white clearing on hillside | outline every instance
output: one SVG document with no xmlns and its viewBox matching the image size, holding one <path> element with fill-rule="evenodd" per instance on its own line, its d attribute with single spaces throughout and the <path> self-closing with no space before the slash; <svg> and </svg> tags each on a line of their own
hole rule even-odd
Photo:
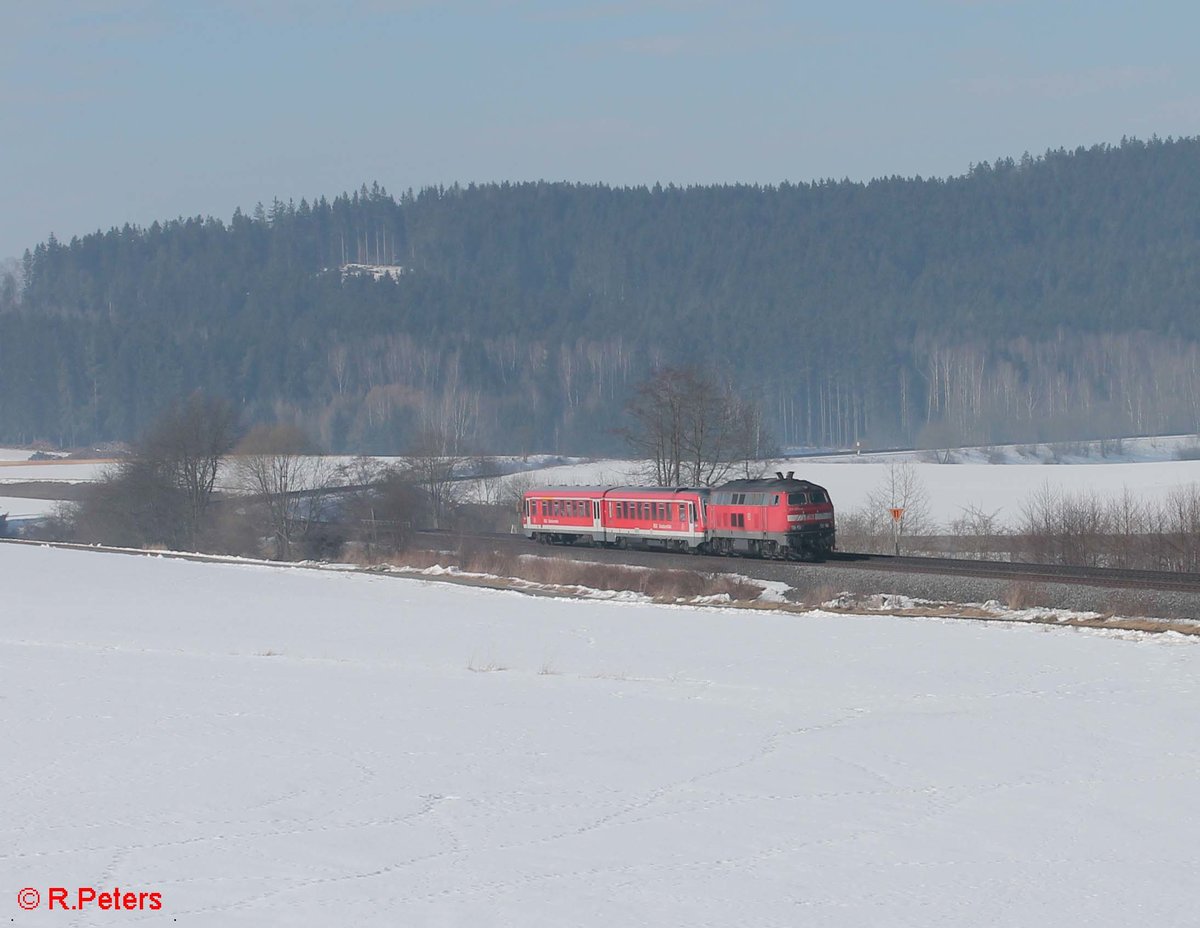
<svg viewBox="0 0 1200 928">
<path fill-rule="evenodd" d="M 381 577 L 0 545 L 0 784 L 0 895 L 23 924 L 12 897 L 23 887 L 99 886 L 162 892 L 165 910 L 148 921 L 208 926 L 451 925 L 505 926 L 724 925 L 1179 925 L 1194 921 L 1200 750 L 1199 648 L 1182 637 L 1116 638 L 1029 626 L 823 615 L 797 616 L 546 599 Z M 132 923 L 137 913 L 91 913 L 87 924 Z"/>
</svg>

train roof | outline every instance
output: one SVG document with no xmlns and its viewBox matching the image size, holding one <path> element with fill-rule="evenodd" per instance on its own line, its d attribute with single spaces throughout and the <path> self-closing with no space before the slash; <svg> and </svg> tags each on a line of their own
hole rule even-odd
<svg viewBox="0 0 1200 928">
<path fill-rule="evenodd" d="M 664 494 L 689 493 L 706 494 L 713 488 L 677 487 L 617 486 L 591 485 L 593 486 L 558 486 L 532 487 L 525 491 L 526 495 L 541 493 L 560 493 L 569 492 L 610 494 L 615 493 L 622 494 L 641 493 Z"/>
<path fill-rule="evenodd" d="M 754 492 L 784 492 L 805 490 L 814 488 L 824 491 L 824 487 L 806 480 L 794 478 L 793 473 L 789 471 L 786 476 L 781 472 L 776 472 L 774 477 L 751 479 L 740 479 L 727 482 L 713 489 L 718 491 L 741 492 L 747 491 Z"/>
</svg>

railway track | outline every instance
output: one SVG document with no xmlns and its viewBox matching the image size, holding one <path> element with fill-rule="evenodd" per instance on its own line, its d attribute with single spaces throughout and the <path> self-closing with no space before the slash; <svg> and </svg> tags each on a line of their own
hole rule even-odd
<svg viewBox="0 0 1200 928">
<path fill-rule="evenodd" d="M 1200 574 L 926 557 L 917 557 L 838 552 L 822 564 L 704 555 L 687 555 L 649 550 L 604 548 L 564 545 L 535 545 L 521 535 L 505 533 L 464 533 L 445 530 L 416 531 L 417 538 L 455 545 L 474 543 L 510 548 L 519 553 L 652 567 L 656 566 L 744 574 L 762 579 L 793 579 L 805 573 L 830 568 L 898 574 L 983 579 L 1040 584 L 1065 584 L 1105 589 L 1200 594 Z M 134 555 L 150 555 L 202 561 L 236 562 L 240 559 L 198 553 L 168 552 L 70 543 L 0 539 L 0 543 L 33 545 Z"/>
<path fill-rule="evenodd" d="M 1190 592 L 1200 592 L 1200 575 L 1192 573 L 1070 566 L 930 557 L 913 557 L 881 555 L 841 555 L 836 560 L 843 567 L 863 566 L 896 573 L 930 573 L 1031 582 L 1071 583 L 1125 589 Z"/>
<path fill-rule="evenodd" d="M 1172 592 L 1200 593 L 1200 574 L 1192 573 L 1073 566 L 931 557 L 919 557 L 843 552 L 835 552 L 824 565 L 708 555 L 682 555 L 645 549 L 618 549 L 565 545 L 535 545 L 521 535 L 502 533 L 463 533 L 430 530 L 415 533 L 420 537 L 458 542 L 467 540 L 518 547 L 532 554 L 596 559 L 647 566 L 698 567 L 703 563 L 705 570 L 760 573 L 749 566 L 790 567 L 797 570 L 823 566 L 901 574 L 924 574 L 1035 583 L 1060 583 L 1114 589 Z"/>
</svg>

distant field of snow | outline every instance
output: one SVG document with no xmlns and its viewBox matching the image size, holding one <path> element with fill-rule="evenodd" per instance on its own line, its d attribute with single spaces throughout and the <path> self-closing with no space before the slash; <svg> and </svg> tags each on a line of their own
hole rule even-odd
<svg viewBox="0 0 1200 928">
<path fill-rule="evenodd" d="M 1200 481 L 1200 461 L 1172 461 L 1156 463 L 1048 466 L 1044 465 L 937 464 L 919 463 L 913 464 L 928 493 L 931 517 L 943 525 L 960 516 L 966 507 L 977 506 L 988 512 L 998 512 L 1001 521 L 1012 523 L 1020 517 L 1022 503 L 1045 485 L 1071 492 L 1092 491 L 1105 495 L 1120 495 L 1127 486 L 1136 496 L 1146 500 L 1162 499 L 1174 488 Z M 797 475 L 827 487 L 836 506 L 853 509 L 866 504 L 868 494 L 887 478 L 887 463 L 828 463 L 818 462 L 791 463 Z"/>
<path fill-rule="evenodd" d="M 0 463 L 0 484 L 39 481 L 74 483 L 90 482 L 96 480 L 112 467 L 111 463 L 81 460 L 49 461 L 18 463 Z"/>
<path fill-rule="evenodd" d="M 821 455 L 822 460 L 837 462 L 854 459 L 871 462 L 894 460 L 928 461 L 936 456 L 949 457 L 949 463 L 1003 464 L 1104 464 L 1176 461 L 1180 453 L 1197 451 L 1200 447 L 1200 435 L 1172 435 L 1090 441 L 1002 445 L 953 449 L 946 451 L 908 451 Z M 804 454 L 797 454 L 794 459 L 804 458 Z"/>
<path fill-rule="evenodd" d="M 24 887 L 112 886 L 162 893 L 162 920 L 197 925 L 506 925 L 517 926 L 710 925 L 1180 925 L 1194 922 L 1200 744 L 1197 644 L 1177 637 L 1123 638 L 1032 627 L 821 614 L 800 616 L 553 600 L 372 576 L 0 546 L 0 784 L 0 895 L 22 923 L 13 896 Z"/>
<path fill-rule="evenodd" d="M 58 501 L 40 499 L 0 496 L 0 514 L 5 514 L 12 518 L 38 517 L 52 514 L 60 504 Z"/>
<path fill-rule="evenodd" d="M 998 511 L 1000 521 L 1013 521 L 1020 517 L 1022 503 L 1046 484 L 1070 492 L 1090 490 L 1103 494 L 1121 494 L 1126 486 L 1142 499 L 1162 499 L 1174 488 L 1200 482 L 1200 461 L 1174 461 L 1067 465 L 962 463 L 942 464 L 924 462 L 909 454 L 897 458 L 911 462 L 928 493 L 931 517 L 943 525 L 960 516 L 966 507 L 977 506 L 988 512 Z M 891 460 L 879 455 L 833 459 L 782 460 L 769 465 L 768 472 L 793 470 L 797 477 L 828 487 L 835 506 L 852 510 L 866 504 L 869 493 L 886 479 Z M 642 463 L 634 461 L 606 460 L 598 462 L 557 467 L 509 478 L 539 486 L 635 483 Z"/>
</svg>

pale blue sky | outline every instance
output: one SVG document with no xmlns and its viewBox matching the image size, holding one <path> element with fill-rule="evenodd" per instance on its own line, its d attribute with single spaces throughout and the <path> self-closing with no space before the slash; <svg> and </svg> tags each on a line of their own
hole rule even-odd
<svg viewBox="0 0 1200 928">
<path fill-rule="evenodd" d="M 922 2 L 598 2 L 427 2 L 396 0 L 346 2 L 86 0 L 71 3 L 0 0 L 0 257 L 15 256 L 53 231 L 61 239 L 124 223 L 200 214 L 228 217 L 236 206 L 341 192 L 376 180 L 393 192 L 434 183 L 544 179 L 622 184 L 804 181 L 816 178 L 960 174 L 973 162 L 1136 136 L 1200 135 L 1200 6 L 1193 2 L 938 0 Z"/>
</svg>

